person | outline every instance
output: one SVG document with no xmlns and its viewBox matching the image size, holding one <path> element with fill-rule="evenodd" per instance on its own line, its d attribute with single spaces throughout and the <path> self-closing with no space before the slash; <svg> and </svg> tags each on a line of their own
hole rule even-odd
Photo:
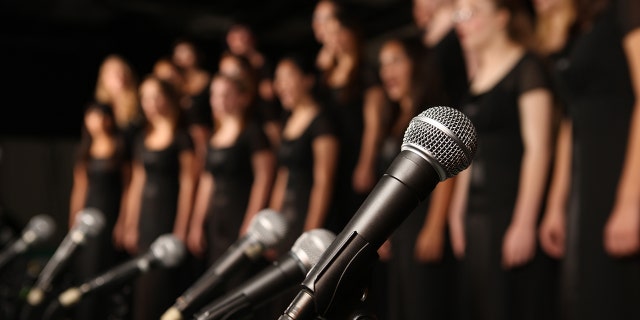
<svg viewBox="0 0 640 320">
<path fill-rule="evenodd" d="M 177 95 L 170 84 L 149 74 L 140 86 L 140 99 L 147 123 L 135 140 L 131 182 L 127 203 L 127 215 L 125 231 L 125 248 L 133 255 L 146 252 L 150 246 L 160 235 L 171 233 L 185 243 L 191 213 L 195 187 L 193 142 L 180 121 L 180 109 Z M 138 278 L 134 289 L 133 320 L 157 319 L 171 306 L 174 300 L 186 287 L 179 279 L 175 268 L 151 270 Z"/>
<path fill-rule="evenodd" d="M 458 176 L 451 206 L 451 233 L 454 252 L 461 260 L 460 279 L 465 289 L 461 293 L 465 319 L 554 319 L 554 263 L 538 246 L 536 232 L 545 203 L 548 178 L 550 174 L 553 100 L 547 73 L 542 61 L 527 47 L 531 34 L 530 17 L 521 2 L 497 0 L 459 0 L 456 11 L 456 29 L 464 47 L 476 58 L 477 66 L 461 109 L 474 124 L 478 135 L 478 148 L 471 166 Z"/>
<path fill-rule="evenodd" d="M 73 183 L 70 196 L 69 230 L 73 228 L 77 214 L 86 208 L 95 208 L 104 215 L 105 225 L 102 232 L 95 237 L 89 238 L 78 253 L 71 268 L 75 284 L 83 283 L 123 261 L 127 257 L 122 250 L 121 233 L 124 221 L 122 212 L 124 208 L 130 175 L 130 164 L 127 158 L 124 139 L 117 128 L 113 110 L 110 106 L 93 101 L 88 104 L 85 111 L 81 139 L 78 149 L 73 171 Z M 106 319 L 123 315 L 117 315 L 116 301 L 124 297 L 123 292 L 119 290 L 103 291 L 82 299 L 72 312 L 74 319 Z"/>
<path fill-rule="evenodd" d="M 117 127 L 124 135 L 128 150 L 130 150 L 133 138 L 142 125 L 143 119 L 138 98 L 138 78 L 137 74 L 129 62 L 122 56 L 118 54 L 110 54 L 103 59 L 99 68 L 94 95 L 94 100 L 100 103 L 108 105 L 113 108 Z"/>
<path fill-rule="evenodd" d="M 204 66 L 204 55 L 201 50 L 194 41 L 184 38 L 180 38 L 174 42 L 171 60 L 177 68 L 183 79 L 181 93 L 185 95 L 181 100 L 180 104 L 183 109 L 183 120 L 194 144 L 196 154 L 195 173 L 198 174 L 202 172 L 204 163 L 204 158 L 206 151 L 207 140 L 211 132 L 212 128 L 210 109 L 208 105 L 209 96 L 208 86 L 211 79 L 211 74 Z"/>
<path fill-rule="evenodd" d="M 545 251 L 554 256 L 562 258 L 561 278 L 562 319 L 632 319 L 640 317 L 637 301 L 640 297 L 640 213 L 640 111 L 640 3 L 636 1 L 575 1 L 576 17 L 568 32 L 575 37 L 557 60 L 553 70 L 560 94 L 567 107 L 566 116 L 561 123 L 557 144 L 558 151 L 547 208 L 540 230 L 540 241 Z"/>
<path fill-rule="evenodd" d="M 179 97 L 179 102 L 182 109 L 184 125 L 189 133 L 194 144 L 195 158 L 194 169 L 196 177 L 202 172 L 204 165 L 204 160 L 206 152 L 206 140 L 212 129 L 211 124 L 211 120 L 207 119 L 211 117 L 210 112 L 204 112 L 193 106 L 193 100 L 186 87 L 187 83 L 181 68 L 173 62 L 170 57 L 162 57 L 157 59 L 153 67 L 152 72 L 155 76 L 173 85 Z"/>
<path fill-rule="evenodd" d="M 470 53 L 462 48 L 455 27 L 452 17 L 455 10 L 455 0 L 414 0 L 412 10 L 415 24 L 422 33 L 422 41 L 429 52 L 429 63 L 425 64 L 425 72 L 433 73 L 437 77 L 443 91 L 445 100 L 439 103 L 458 108 L 462 98 L 468 89 L 469 79 L 473 72 L 475 63 Z"/>
<path fill-rule="evenodd" d="M 331 206 L 339 148 L 339 142 L 333 125 L 329 116 L 314 96 L 315 76 L 315 69 L 312 62 L 298 54 L 289 54 L 280 59 L 276 67 L 274 82 L 276 93 L 285 109 L 291 113 L 284 124 L 281 143 L 278 153 L 278 163 L 272 196 L 270 200 L 270 207 L 284 215 L 288 222 L 288 229 L 284 239 L 270 255 L 276 257 L 281 256 L 291 249 L 294 242 L 303 232 L 318 228 L 324 228 L 328 211 Z M 299 289 L 295 287 L 292 292 L 284 293 L 272 303 L 275 317 L 282 314 Z"/>
<path fill-rule="evenodd" d="M 258 93 L 259 80 L 255 70 L 248 59 L 244 56 L 225 51 L 220 58 L 218 66 L 218 72 L 239 78 L 244 82 L 247 87 L 251 114 L 250 116 L 261 124 L 262 128 L 267 135 L 274 150 L 279 146 L 282 131 L 283 113 L 281 109 L 277 104 L 265 102 Z"/>
<path fill-rule="evenodd" d="M 352 19 L 344 9 L 340 9 L 335 17 L 329 22 L 324 31 L 324 47 L 333 52 L 334 62 L 320 73 L 318 80 L 319 88 L 323 101 L 335 122 L 340 143 L 339 161 L 337 170 L 334 207 L 327 218 L 327 228 L 335 233 L 339 233 L 356 211 L 376 182 L 375 161 L 379 145 L 382 138 L 380 112 L 385 100 L 383 89 L 369 68 L 365 63 L 360 30 L 357 22 Z"/>
<path fill-rule="evenodd" d="M 381 317 L 391 319 L 451 319 L 453 304 L 453 255 L 446 236 L 446 213 L 453 184 L 450 179 L 439 184 L 429 198 L 419 204 L 393 233 L 381 250 L 381 257 L 387 261 L 387 293 L 388 315 Z M 386 95 L 391 104 L 384 108 L 381 115 L 384 140 L 377 156 L 378 176 L 382 176 L 392 162 L 399 153 L 404 133 L 411 119 L 440 99 L 436 87 L 429 85 L 429 75 L 418 71 L 423 69 L 422 64 L 426 62 L 425 49 L 419 39 L 414 37 L 403 38 L 393 37 L 384 41 L 379 50 L 378 57 L 380 78 Z"/>
<path fill-rule="evenodd" d="M 206 161 L 206 170 L 202 173 L 195 201 L 193 218 L 191 219 L 187 244 L 191 252 L 197 255 L 205 255 L 208 267 L 213 265 L 233 243 L 246 234 L 251 221 L 258 211 L 267 207 L 275 172 L 275 156 L 266 136 L 257 122 L 250 118 L 249 107 L 248 85 L 237 78 L 222 74 L 214 74 L 211 85 L 211 102 L 216 130 L 209 139 Z M 235 273 L 234 280 L 227 279 L 221 289 L 230 289 L 244 281 L 251 270 Z"/>
<path fill-rule="evenodd" d="M 243 57 L 248 60 L 253 68 L 253 73 L 257 84 L 255 114 L 259 118 L 272 141 L 277 146 L 279 137 L 275 135 L 275 129 L 281 126 L 279 115 L 282 111 L 282 107 L 276 98 L 273 86 L 273 67 L 267 56 L 259 50 L 257 39 L 254 32 L 248 24 L 240 22 L 235 22 L 228 30 L 225 39 L 228 52 Z"/>
</svg>

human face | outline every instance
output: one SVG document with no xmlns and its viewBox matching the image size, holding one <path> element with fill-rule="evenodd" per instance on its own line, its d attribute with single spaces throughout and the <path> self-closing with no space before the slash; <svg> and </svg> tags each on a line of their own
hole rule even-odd
<svg viewBox="0 0 640 320">
<path fill-rule="evenodd" d="M 312 27 L 316 40 L 322 44 L 325 40 L 325 30 L 327 23 L 335 17 L 335 5 L 328 1 L 321 1 L 317 3 L 317 4 L 313 13 L 312 22 Z"/>
<path fill-rule="evenodd" d="M 456 23 L 456 30 L 461 42 L 464 47 L 474 51 L 482 48 L 488 44 L 497 35 L 506 32 L 506 25 L 508 16 L 505 10 L 498 10 L 495 5 L 491 0 L 458 0 L 456 6 L 456 11 L 454 15 L 454 20 Z"/>
<path fill-rule="evenodd" d="M 140 85 L 140 98 L 143 112 L 149 121 L 168 116 L 169 111 L 170 109 L 168 104 L 169 102 L 159 82 L 154 79 L 147 79 Z"/>
<path fill-rule="evenodd" d="M 123 62 L 119 60 L 114 58 L 106 61 L 103 67 L 102 74 L 102 81 L 104 86 L 106 90 L 112 94 L 125 90 L 129 83 L 127 66 Z"/>
<path fill-rule="evenodd" d="M 283 60 L 278 65 L 275 72 L 274 87 L 277 94 L 283 107 L 291 111 L 302 99 L 309 89 L 308 84 L 308 80 L 298 66 L 294 62 L 287 60 Z"/>
<path fill-rule="evenodd" d="M 172 58 L 177 65 L 183 68 L 190 68 L 195 66 L 197 62 L 197 56 L 196 58 L 195 48 L 191 44 L 187 43 L 181 43 L 174 46 L 173 54 Z"/>
<path fill-rule="evenodd" d="M 97 109 L 94 108 L 87 110 L 84 120 L 85 122 L 85 126 L 90 135 L 94 136 L 105 132 L 108 124 L 107 123 L 108 119 L 103 112 Z"/>
<path fill-rule="evenodd" d="M 544 15 L 548 14 L 553 11 L 558 9 L 563 6 L 569 4 L 571 0 L 533 0 L 534 8 L 537 15 Z"/>
<path fill-rule="evenodd" d="M 221 77 L 217 77 L 212 81 L 210 89 L 210 102 L 213 108 L 214 115 L 227 114 L 236 114 L 242 111 L 241 95 L 235 84 L 229 79 Z"/>
<path fill-rule="evenodd" d="M 157 77 L 171 83 L 178 89 L 180 89 L 183 83 L 182 75 L 178 69 L 170 63 L 166 61 L 159 61 L 154 67 L 153 73 Z"/>
<path fill-rule="evenodd" d="M 383 45 L 380 51 L 379 56 L 380 69 L 379 71 L 383 86 L 390 99 L 394 101 L 398 101 L 410 94 L 410 90 L 413 64 L 405 49 L 400 42 L 393 40 Z"/>
<path fill-rule="evenodd" d="M 247 54 L 250 50 L 252 46 L 252 35 L 249 29 L 242 27 L 235 27 L 229 31 L 226 38 L 226 41 L 230 51 L 236 54 L 242 55 Z"/>
</svg>

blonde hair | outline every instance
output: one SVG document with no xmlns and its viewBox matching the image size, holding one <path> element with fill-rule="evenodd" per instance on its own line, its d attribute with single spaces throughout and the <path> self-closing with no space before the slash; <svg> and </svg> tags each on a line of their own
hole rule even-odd
<svg viewBox="0 0 640 320">
<path fill-rule="evenodd" d="M 100 67 L 96 84 L 95 93 L 95 100 L 101 103 L 110 105 L 114 110 L 115 119 L 118 127 L 125 127 L 136 120 L 140 114 L 140 110 L 138 100 L 138 82 L 137 77 L 133 69 L 127 61 L 122 56 L 115 54 L 111 54 L 104 59 Z M 116 65 L 120 67 L 123 73 L 123 90 L 120 95 L 116 96 L 106 88 L 105 81 L 105 76 L 110 65 Z"/>
</svg>

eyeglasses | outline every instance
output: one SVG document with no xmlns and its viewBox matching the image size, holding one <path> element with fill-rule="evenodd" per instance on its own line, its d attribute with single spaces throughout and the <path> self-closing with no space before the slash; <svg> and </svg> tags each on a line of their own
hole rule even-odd
<svg viewBox="0 0 640 320">
<path fill-rule="evenodd" d="M 452 19 L 454 23 L 459 23 L 468 21 L 475 17 L 483 11 L 489 11 L 491 7 L 489 6 L 470 6 L 468 7 L 464 7 L 456 9 L 452 15 Z"/>
</svg>

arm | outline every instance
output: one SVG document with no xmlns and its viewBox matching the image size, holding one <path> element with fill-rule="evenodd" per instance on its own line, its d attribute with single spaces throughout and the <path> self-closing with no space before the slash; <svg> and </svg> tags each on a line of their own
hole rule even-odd
<svg viewBox="0 0 640 320">
<path fill-rule="evenodd" d="M 564 252 L 565 218 L 567 201 L 570 187 L 571 171 L 571 156 L 572 126 L 570 120 L 563 119 L 560 126 L 557 138 L 554 166 L 549 192 L 546 209 L 541 224 L 539 232 L 540 243 L 543 250 L 552 257 L 559 258 L 563 256 Z"/>
<path fill-rule="evenodd" d="M 552 97 L 549 91 L 544 89 L 536 89 L 524 93 L 519 99 L 519 107 L 521 131 L 524 147 L 520 172 L 518 192 L 511 222 L 505 234 L 503 242 L 503 265 L 507 268 L 519 266 L 528 262 L 535 255 L 537 220 L 544 200 L 546 183 L 550 165 L 551 154 L 552 112 Z"/>
<path fill-rule="evenodd" d="M 449 214 L 449 225 L 452 248 L 456 257 L 460 259 L 460 258 L 464 257 L 466 244 L 465 233 L 465 226 L 464 221 L 472 170 L 473 164 L 470 167 L 464 170 L 458 175 L 451 179 L 455 179 Z"/>
<path fill-rule="evenodd" d="M 313 175 L 314 181 L 311 190 L 309 205 L 306 219 L 304 227 L 304 231 L 322 227 L 323 226 L 331 199 L 332 192 L 338 153 L 338 140 L 333 136 L 324 135 L 317 138 L 313 141 L 312 145 L 314 156 L 314 162 Z"/>
<path fill-rule="evenodd" d="M 444 240 L 444 232 L 446 225 L 447 216 L 455 182 L 455 179 L 448 179 L 438 184 L 430 198 L 429 208 L 422 228 L 416 240 L 415 253 L 416 260 L 423 262 L 439 261 L 442 256 Z"/>
<path fill-rule="evenodd" d="M 189 132 L 194 144 L 194 163 L 193 168 L 195 179 L 199 179 L 201 173 L 204 167 L 204 163 L 206 155 L 208 139 L 210 135 L 210 130 L 206 126 L 200 125 L 192 125 L 189 130 Z"/>
<path fill-rule="evenodd" d="M 623 39 L 623 47 L 629 64 L 632 86 L 635 98 L 630 125 L 628 141 L 624 163 L 612 212 L 605 228 L 604 246 L 608 253 L 615 256 L 625 256 L 638 252 L 640 248 L 640 165 L 640 109 L 640 28 L 637 28 L 626 35 Z"/>
<path fill-rule="evenodd" d="M 253 218 L 260 210 L 265 208 L 268 202 L 269 197 L 274 178 L 275 157 L 271 151 L 267 149 L 267 150 L 258 151 L 252 155 L 252 162 L 254 177 L 251 193 L 241 228 L 238 235 L 243 236 L 246 232 Z"/>
<path fill-rule="evenodd" d="M 124 246 L 130 254 L 134 254 L 137 252 L 138 230 L 142 194 L 146 177 L 143 165 L 137 161 L 134 160 L 132 167 L 132 176 L 128 194 L 127 197 L 127 212 L 125 218 L 125 223 Z"/>
<path fill-rule="evenodd" d="M 75 222 L 75 218 L 78 212 L 84 208 L 88 185 L 88 179 L 86 171 L 86 166 L 83 162 L 79 162 L 74 166 L 73 173 L 73 184 L 71 192 L 70 203 L 69 222 L 68 220 L 69 228 L 72 228 Z"/>
<path fill-rule="evenodd" d="M 363 110 L 364 114 L 364 127 L 362 139 L 362 144 L 358 161 L 354 170 L 352 184 L 355 191 L 361 193 L 369 192 L 374 186 L 376 182 L 375 164 L 381 138 L 381 125 L 382 109 L 384 105 L 384 92 L 381 87 L 377 86 L 366 90 Z"/>
<path fill-rule="evenodd" d="M 271 200 L 269 205 L 271 209 L 275 210 L 279 212 L 281 211 L 286 191 L 286 187 L 288 179 L 288 170 L 284 168 L 279 168 L 277 172 L 276 177 L 274 183 L 273 191 L 271 196 Z"/>
<path fill-rule="evenodd" d="M 197 256 L 201 256 L 207 244 L 204 234 L 204 224 L 206 220 L 207 211 L 215 186 L 215 181 L 210 172 L 203 171 L 200 178 L 196 192 L 196 195 L 194 203 L 193 215 L 190 222 L 188 233 L 187 246 L 192 253 Z"/>
<path fill-rule="evenodd" d="M 124 248 L 124 238 L 125 230 L 126 218 L 128 211 L 127 207 L 131 178 L 131 165 L 128 161 L 122 165 L 123 188 L 120 203 L 120 208 L 112 236 L 114 244 L 117 248 Z"/>
<path fill-rule="evenodd" d="M 193 173 L 194 171 L 194 151 L 182 151 L 179 156 L 180 166 L 179 180 L 180 184 L 178 199 L 178 211 L 176 215 L 176 219 L 174 226 L 173 234 L 183 241 L 186 241 L 187 232 L 191 215 L 194 198 L 195 181 Z"/>
</svg>

